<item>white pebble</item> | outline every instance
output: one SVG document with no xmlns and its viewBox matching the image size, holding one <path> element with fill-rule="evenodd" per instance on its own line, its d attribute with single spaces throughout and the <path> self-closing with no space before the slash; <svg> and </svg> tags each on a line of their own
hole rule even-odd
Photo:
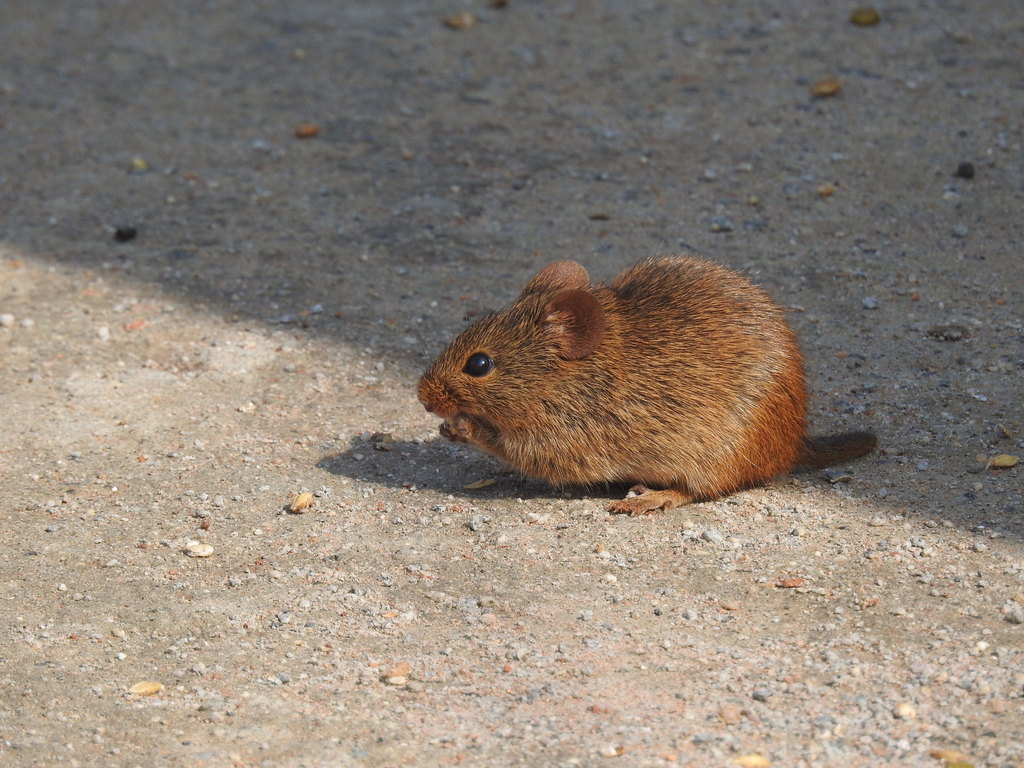
<svg viewBox="0 0 1024 768">
<path fill-rule="evenodd" d="M 186 552 L 189 556 L 203 558 L 211 556 L 214 552 L 214 548 L 208 544 L 192 541 L 187 544 L 185 548 Z"/>
<path fill-rule="evenodd" d="M 893 716 L 899 719 L 907 720 L 916 718 L 917 714 L 916 710 L 913 705 L 908 702 L 900 702 L 894 707 Z"/>
<path fill-rule="evenodd" d="M 0 327 L 10 328 L 15 325 L 15 317 L 13 314 L 5 313 L 0 315 Z"/>
</svg>

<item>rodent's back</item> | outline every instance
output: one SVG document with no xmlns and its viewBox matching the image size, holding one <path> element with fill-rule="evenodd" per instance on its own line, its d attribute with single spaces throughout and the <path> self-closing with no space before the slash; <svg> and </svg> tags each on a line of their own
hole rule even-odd
<svg viewBox="0 0 1024 768">
<path fill-rule="evenodd" d="M 598 407 L 608 410 L 602 424 L 625 425 L 625 429 L 602 429 L 608 453 L 620 457 L 615 479 L 671 486 L 685 485 L 698 497 L 713 496 L 759 481 L 790 468 L 799 452 L 805 424 L 805 395 L 801 360 L 794 338 L 781 309 L 747 279 L 714 263 L 690 257 L 665 257 L 645 261 L 621 273 L 604 291 L 595 292 L 605 305 L 609 325 L 605 340 L 588 362 L 599 370 L 613 372 L 615 395 Z"/>
</svg>

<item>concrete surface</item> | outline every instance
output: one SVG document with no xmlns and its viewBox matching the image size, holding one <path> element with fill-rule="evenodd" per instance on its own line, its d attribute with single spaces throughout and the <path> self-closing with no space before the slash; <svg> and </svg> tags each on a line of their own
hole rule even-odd
<svg viewBox="0 0 1024 768">
<path fill-rule="evenodd" d="M 567 766 L 571 765 L 1024 766 L 1024 550 L 1020 468 L 993 469 L 985 457 L 1023 453 L 1024 10 L 1018 0 L 910 0 L 882 5 L 877 26 L 854 26 L 846 2 L 632 2 L 356 2 L 7 0 L 0 7 L 0 417 L 0 527 L 0 763 L 15 766 Z M 748 272 L 788 308 L 806 354 L 815 431 L 875 428 L 883 448 L 835 483 L 812 473 L 642 520 L 607 516 L 602 493 L 561 493 L 507 473 L 489 459 L 437 440 L 437 423 L 415 402 L 414 383 L 426 363 L 471 315 L 510 300 L 530 273 L 554 258 L 576 257 L 601 279 L 646 255 L 687 250 Z M 302 515 L 284 509 L 304 489 L 317 495 Z M 813 99 L 813 84 L 836 77 L 837 95 Z M 477 24 L 453 30 L 444 17 L 474 11 Z M 150 696 L 129 692 L 140 681 L 164 686 Z M 213 547 L 209 558 L 188 555 L 193 542 Z"/>
</svg>

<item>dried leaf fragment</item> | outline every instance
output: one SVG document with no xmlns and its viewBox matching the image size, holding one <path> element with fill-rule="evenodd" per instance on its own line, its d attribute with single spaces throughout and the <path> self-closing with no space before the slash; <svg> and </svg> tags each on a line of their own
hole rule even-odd
<svg viewBox="0 0 1024 768">
<path fill-rule="evenodd" d="M 813 98 L 822 98 L 833 97 L 839 92 L 841 87 L 839 81 L 834 78 L 826 78 L 816 82 L 811 86 L 810 91 Z"/>
<path fill-rule="evenodd" d="M 929 755 L 934 758 L 941 760 L 946 764 L 946 768 L 951 768 L 956 764 L 969 764 L 969 758 L 965 755 L 955 750 L 943 749 L 934 749 L 929 751 Z"/>
<path fill-rule="evenodd" d="M 294 514 L 300 514 L 310 507 L 313 501 L 313 494 L 310 492 L 302 492 L 295 497 L 289 506 L 289 511 Z"/>
<path fill-rule="evenodd" d="M 749 753 L 751 754 L 742 755 L 736 758 L 734 762 L 742 768 L 770 768 L 771 762 L 763 756 L 757 753 Z"/>
<path fill-rule="evenodd" d="M 131 686 L 128 690 L 129 693 L 141 696 L 149 696 L 158 693 L 164 689 L 164 685 L 158 682 L 152 681 L 140 681 Z"/>
<path fill-rule="evenodd" d="M 798 577 L 788 578 L 780 580 L 777 584 L 778 588 L 788 589 L 800 587 L 806 585 L 806 580 Z"/>
<path fill-rule="evenodd" d="M 471 28 L 477 21 L 476 15 L 470 12 L 465 12 L 445 17 L 442 20 L 443 24 L 451 29 L 462 30 Z"/>
<path fill-rule="evenodd" d="M 403 686 L 407 684 L 409 672 L 411 671 L 411 665 L 407 662 L 398 662 L 382 675 L 382 680 L 389 685 L 396 686 Z"/>
<path fill-rule="evenodd" d="M 860 26 L 873 26 L 880 22 L 880 16 L 877 10 L 872 7 L 860 7 L 851 11 L 850 20 L 853 24 Z"/>
<path fill-rule="evenodd" d="M 317 136 L 321 130 L 319 125 L 315 123 L 303 123 L 298 126 L 295 131 L 295 137 L 301 139 L 307 139 Z"/>
<path fill-rule="evenodd" d="M 496 480 L 489 478 L 483 478 L 463 485 L 463 489 L 468 490 L 473 490 L 485 488 L 494 484 Z"/>
<path fill-rule="evenodd" d="M 1019 456 L 1008 454 L 999 454 L 993 457 L 988 461 L 991 467 L 999 469 L 1004 469 L 1016 466 L 1020 460 Z"/>
</svg>

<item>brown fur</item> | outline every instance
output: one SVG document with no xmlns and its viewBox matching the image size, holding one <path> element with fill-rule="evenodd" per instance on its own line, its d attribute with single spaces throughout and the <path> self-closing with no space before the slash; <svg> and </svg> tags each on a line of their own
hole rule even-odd
<svg viewBox="0 0 1024 768">
<path fill-rule="evenodd" d="M 805 439 L 805 390 L 801 356 L 781 309 L 744 277 L 708 261 L 684 256 L 650 259 L 623 272 L 609 285 L 591 285 L 585 269 L 572 261 L 555 262 L 535 275 L 512 305 L 469 326 L 432 364 L 419 382 L 418 395 L 425 408 L 445 419 L 440 433 L 448 439 L 470 443 L 496 455 L 524 473 L 558 485 L 624 482 L 655 486 L 611 505 L 613 511 L 641 514 L 697 500 L 714 498 L 764 481 L 799 464 L 822 466 L 861 455 L 875 448 L 874 436 L 866 433 L 820 439 Z M 480 352 L 493 358 L 494 369 L 476 378 L 462 372 L 468 358 Z"/>
</svg>

